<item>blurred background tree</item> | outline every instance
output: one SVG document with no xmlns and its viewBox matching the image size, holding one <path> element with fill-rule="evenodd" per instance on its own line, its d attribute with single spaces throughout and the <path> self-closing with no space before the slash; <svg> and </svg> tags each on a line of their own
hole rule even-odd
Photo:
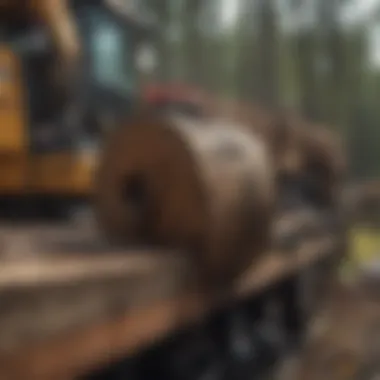
<svg viewBox="0 0 380 380">
<path fill-rule="evenodd" d="M 380 49 L 380 0 L 145 0 L 145 5 L 156 14 L 160 30 L 154 40 L 158 54 L 158 64 L 154 75 L 155 79 L 165 82 L 178 81 L 197 85 L 218 96 L 247 100 L 275 107 L 283 106 L 294 108 L 311 120 L 328 124 L 340 131 L 347 142 L 351 163 L 351 178 L 359 179 L 380 176 Z"/>
</svg>

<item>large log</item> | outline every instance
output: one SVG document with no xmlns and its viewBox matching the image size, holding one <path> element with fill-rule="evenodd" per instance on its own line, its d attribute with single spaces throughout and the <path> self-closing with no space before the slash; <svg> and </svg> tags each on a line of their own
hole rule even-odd
<svg viewBox="0 0 380 380">
<path fill-rule="evenodd" d="M 194 263 L 203 285 L 218 286 L 227 284 L 245 269 L 250 261 L 268 246 L 270 239 L 270 229 L 275 191 L 274 175 L 269 155 L 262 140 L 245 130 L 239 125 L 218 120 L 192 120 L 178 116 L 166 117 L 162 119 L 145 114 L 140 115 L 112 134 L 105 148 L 99 169 L 96 194 L 96 210 L 101 227 L 110 236 L 136 243 L 153 244 L 157 246 L 168 246 L 184 249 L 194 254 Z"/>
</svg>

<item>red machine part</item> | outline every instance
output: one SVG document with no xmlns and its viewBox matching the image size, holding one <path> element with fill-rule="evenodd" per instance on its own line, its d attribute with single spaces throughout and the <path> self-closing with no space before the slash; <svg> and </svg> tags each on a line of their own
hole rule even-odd
<svg viewBox="0 0 380 380">
<path fill-rule="evenodd" d="M 142 96 L 143 100 L 149 104 L 161 109 L 162 108 L 166 109 L 177 110 L 188 113 L 199 113 L 203 110 L 205 95 L 203 91 L 189 85 L 178 83 L 173 83 L 171 84 L 150 84 L 143 89 Z"/>
</svg>

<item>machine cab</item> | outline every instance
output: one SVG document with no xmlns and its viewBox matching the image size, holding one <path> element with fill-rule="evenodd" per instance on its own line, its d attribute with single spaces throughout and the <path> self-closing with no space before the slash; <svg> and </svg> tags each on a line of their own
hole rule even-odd
<svg viewBox="0 0 380 380">
<path fill-rule="evenodd" d="M 97 0 L 70 0 L 71 11 L 76 23 L 82 49 L 80 68 L 80 83 L 77 93 L 82 94 L 79 100 L 83 105 L 86 123 L 91 131 L 98 130 L 100 124 L 104 126 L 117 124 L 118 120 L 128 113 L 139 95 L 139 75 L 136 63 L 136 56 L 144 31 L 142 24 L 135 19 L 127 17 L 118 10 L 109 5 L 107 1 Z"/>
</svg>

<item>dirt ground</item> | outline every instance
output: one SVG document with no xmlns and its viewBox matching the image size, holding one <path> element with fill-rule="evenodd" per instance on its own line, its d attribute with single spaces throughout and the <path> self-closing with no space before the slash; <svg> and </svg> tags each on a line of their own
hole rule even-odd
<svg viewBox="0 0 380 380">
<path fill-rule="evenodd" d="M 373 289 L 369 289 L 368 285 L 356 284 L 348 287 L 338 286 L 332 294 L 327 305 L 313 325 L 308 342 L 297 359 L 293 359 L 284 365 L 277 377 L 280 380 L 375 380 L 380 379 L 380 299 L 379 294 L 373 294 Z"/>
</svg>

